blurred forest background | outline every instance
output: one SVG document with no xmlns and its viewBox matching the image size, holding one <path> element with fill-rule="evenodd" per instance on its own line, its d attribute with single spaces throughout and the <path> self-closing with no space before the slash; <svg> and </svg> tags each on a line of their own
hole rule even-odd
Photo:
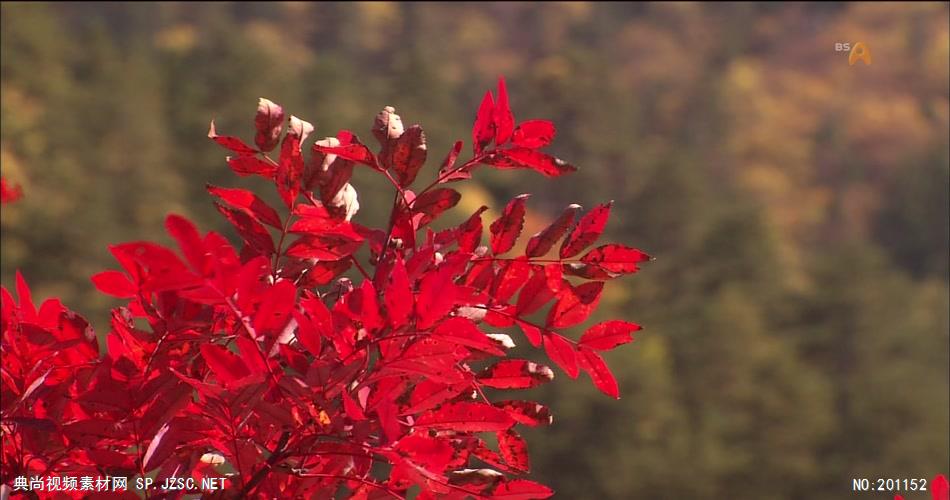
<svg viewBox="0 0 950 500">
<path fill-rule="evenodd" d="M 106 245 L 144 238 L 168 243 L 162 219 L 171 211 L 233 236 L 203 190 L 206 182 L 228 186 L 262 186 L 234 176 L 223 161 L 226 152 L 205 138 L 212 116 L 221 132 L 251 138 L 257 97 L 268 97 L 317 126 L 316 138 L 349 128 L 366 137 L 376 111 L 392 104 L 407 123 L 421 123 L 428 133 L 431 163 L 437 163 L 457 138 L 469 143 L 471 123 L 483 93 L 505 75 L 517 119 L 549 118 L 560 127 L 552 151 L 581 167 L 573 176 L 550 181 L 532 172 L 478 172 L 464 193 L 456 221 L 484 202 L 497 208 L 521 192 L 534 192 L 526 234 L 534 233 L 567 204 L 615 200 L 609 237 L 640 247 L 658 258 L 636 276 L 610 284 L 599 318 L 621 317 L 646 325 L 634 343 L 607 356 L 620 380 L 622 398 L 618 403 L 563 375 L 539 395 L 553 407 L 555 426 L 530 433 L 536 479 L 552 484 L 565 499 L 689 498 L 828 499 L 850 496 L 851 478 L 929 478 L 950 468 L 950 352 L 948 348 L 948 192 L 950 184 L 950 15 L 947 3 L 885 4 L 802 4 L 479 4 L 117 3 L 2 4 L 2 174 L 24 188 L 24 198 L 2 210 L 2 282 L 9 286 L 20 268 L 41 298 L 55 295 L 106 331 L 110 299 L 95 292 L 88 276 L 114 266 Z M 390 207 L 390 191 L 367 172 L 358 172 L 362 223 L 378 223 Z M 867 43 L 873 63 L 848 66 L 847 54 L 833 51 L 835 42 Z M 420 183 L 435 175 L 431 164 Z"/>
</svg>

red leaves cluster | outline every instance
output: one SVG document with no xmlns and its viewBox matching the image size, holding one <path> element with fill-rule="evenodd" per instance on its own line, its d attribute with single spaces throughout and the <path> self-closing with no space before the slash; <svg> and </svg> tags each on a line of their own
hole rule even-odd
<svg viewBox="0 0 950 500">
<path fill-rule="evenodd" d="M 381 146 L 376 153 L 348 131 L 315 142 L 307 159 L 302 145 L 314 127 L 291 115 L 284 131 L 284 109 L 262 98 L 255 119 L 255 148 L 235 137 L 218 135 L 213 124 L 208 136 L 233 153 L 227 164 L 238 174 L 270 178 L 287 208 L 284 215 L 249 190 L 207 186 L 217 208 L 243 240 L 237 248 L 216 232 L 201 233 L 190 221 L 172 214 L 165 224 L 178 249 L 140 241 L 110 247 L 121 269 L 102 272 L 91 279 L 99 291 L 128 301 L 114 310 L 103 356 L 87 323 L 52 299 L 37 309 L 23 280 L 17 276 L 17 298 L 3 289 L 3 483 L 21 475 L 102 473 L 129 476 L 226 476 L 229 496 L 296 498 L 403 498 L 411 487 L 420 487 L 418 498 L 547 498 L 553 491 L 522 477 L 530 468 L 526 444 L 515 428 L 550 424 L 552 415 L 542 404 L 516 399 L 492 401 L 495 390 L 527 389 L 553 380 L 555 371 L 541 363 L 507 356 L 514 341 L 500 329 L 516 328 L 572 379 L 585 371 L 602 392 L 619 398 L 617 383 L 600 354 L 632 340 L 637 324 L 614 320 L 590 326 L 576 342 L 566 330 L 585 322 L 599 303 L 606 279 L 636 272 L 646 253 L 613 243 L 589 249 L 604 231 L 611 204 L 596 206 L 574 223 L 580 207 L 572 205 L 548 227 L 529 239 L 524 256 L 500 257 L 514 249 L 523 229 L 528 195 L 517 196 L 488 227 L 488 245 L 484 245 L 483 207 L 457 227 L 435 232 L 428 225 L 459 202 L 460 193 L 439 184 L 468 177 L 480 163 L 502 168 L 529 168 L 554 177 L 574 168 L 537 150 L 551 143 L 556 131 L 549 121 L 531 120 L 515 124 L 503 80 L 495 98 L 488 93 L 474 121 L 474 158 L 456 167 L 461 141 L 448 154 L 433 182 L 416 193 L 409 189 L 426 163 L 426 136 L 418 125 L 405 128 L 392 107 L 379 113 L 372 129 Z M 362 165 L 384 174 L 397 191 L 388 228 L 372 229 L 352 221 L 359 207 L 351 180 L 353 169 Z M 353 266 L 362 278 L 356 281 L 341 276 Z M 371 258 L 356 258 L 365 245 Z M 277 161 L 266 155 L 280 145 Z M 545 258 L 561 242 L 555 258 Z"/>
<path fill-rule="evenodd" d="M 490 92 L 487 92 L 478 111 L 473 129 L 473 149 L 476 155 L 484 155 L 483 162 L 501 169 L 521 168 L 535 170 L 549 177 L 554 177 L 576 171 L 575 167 L 557 158 L 538 151 L 552 142 L 556 132 L 554 125 L 548 120 L 528 120 L 515 126 L 515 120 L 509 104 L 505 82 L 502 78 L 498 83 L 497 101 Z M 485 150 L 493 142 L 495 149 Z"/>
</svg>

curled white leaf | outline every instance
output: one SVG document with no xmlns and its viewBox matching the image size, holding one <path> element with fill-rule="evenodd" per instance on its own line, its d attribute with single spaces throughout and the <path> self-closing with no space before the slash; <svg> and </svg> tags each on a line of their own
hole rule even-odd
<svg viewBox="0 0 950 500">
<path fill-rule="evenodd" d="M 486 335 L 498 343 L 503 347 L 507 349 L 511 349 L 517 346 L 516 345 L 510 336 L 506 334 L 498 333 L 491 333 Z"/>
<path fill-rule="evenodd" d="M 290 125 L 289 132 L 297 136 L 301 144 L 314 130 L 314 126 L 311 124 L 292 115 L 290 118 Z"/>
<path fill-rule="evenodd" d="M 344 213 L 344 217 L 346 221 L 350 221 L 360 208 L 357 191 L 350 183 L 346 183 L 343 187 L 334 197 L 329 204 L 329 207 L 340 210 Z"/>
<path fill-rule="evenodd" d="M 200 462 L 212 465 L 220 465 L 226 462 L 226 458 L 222 454 L 214 452 L 209 452 L 203 454 L 200 458 Z"/>
<path fill-rule="evenodd" d="M 482 321 L 485 317 L 488 312 L 486 308 L 482 307 L 461 306 L 457 310 L 457 316 L 469 319 L 477 323 Z"/>
</svg>

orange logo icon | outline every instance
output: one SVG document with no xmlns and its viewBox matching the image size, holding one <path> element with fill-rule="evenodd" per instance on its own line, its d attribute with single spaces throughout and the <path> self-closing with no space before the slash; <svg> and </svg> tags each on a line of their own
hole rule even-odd
<svg viewBox="0 0 950 500">
<path fill-rule="evenodd" d="M 869 47 L 861 41 L 854 44 L 854 45 L 849 54 L 849 65 L 854 65 L 859 60 L 863 61 L 865 65 L 870 65 L 872 61 L 871 54 Z"/>
</svg>

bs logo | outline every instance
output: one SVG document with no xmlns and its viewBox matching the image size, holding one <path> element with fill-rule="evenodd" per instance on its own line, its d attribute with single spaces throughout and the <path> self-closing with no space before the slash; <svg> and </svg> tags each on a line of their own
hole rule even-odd
<svg viewBox="0 0 950 500">
<path fill-rule="evenodd" d="M 849 56 L 849 65 L 854 65 L 859 59 L 866 65 L 870 65 L 872 60 L 869 47 L 864 42 L 856 42 L 852 47 L 850 43 L 835 43 L 835 52 L 843 52 L 850 51 Z"/>
</svg>

